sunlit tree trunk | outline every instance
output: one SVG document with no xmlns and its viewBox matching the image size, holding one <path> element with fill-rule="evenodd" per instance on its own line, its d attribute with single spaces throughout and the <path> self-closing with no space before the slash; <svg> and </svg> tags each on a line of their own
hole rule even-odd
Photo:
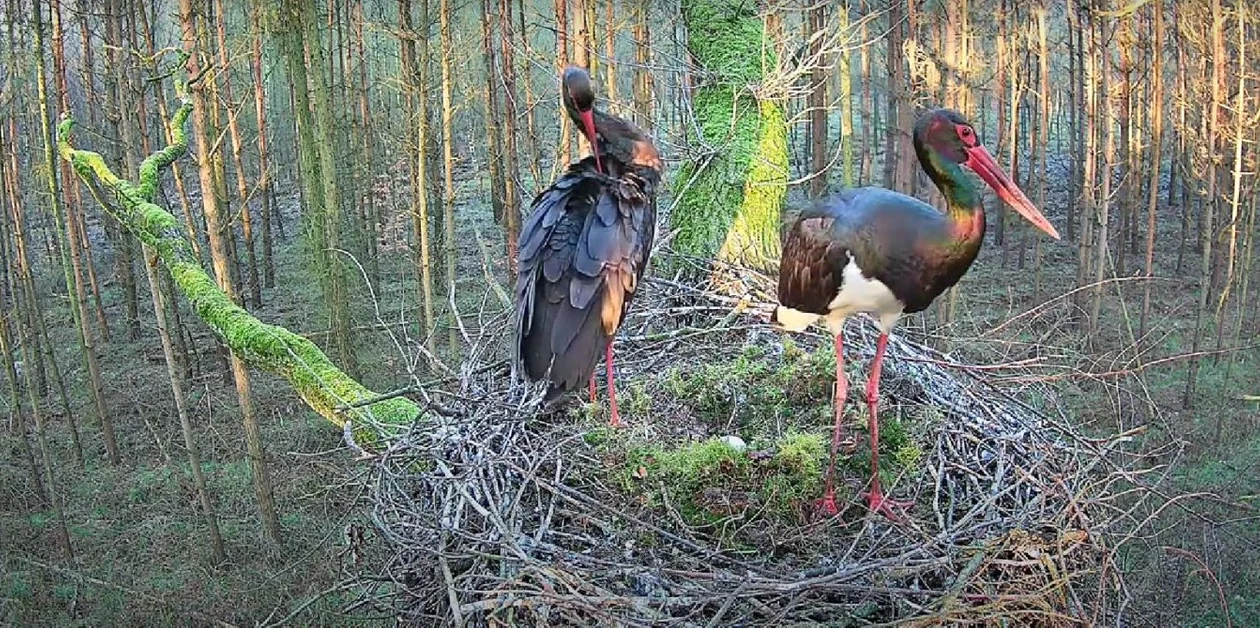
<svg viewBox="0 0 1260 628">
<path fill-rule="evenodd" d="M 841 180 L 844 187 L 854 187 L 854 122 L 852 80 L 852 53 L 848 50 L 839 52 L 836 71 L 839 75 L 839 92 L 837 96 L 840 109 L 840 151 Z M 843 34 L 850 30 L 849 8 L 847 4 L 837 6 L 838 18 L 838 27 Z"/>
<path fill-rule="evenodd" d="M 1216 347 L 1218 351 L 1222 349 L 1227 325 L 1225 317 L 1235 290 L 1235 272 L 1240 231 L 1239 223 L 1242 218 L 1242 181 L 1249 174 L 1244 170 L 1243 151 L 1248 132 L 1246 125 L 1251 118 L 1246 107 L 1248 60 L 1246 54 L 1246 12 L 1235 8 L 1237 47 L 1234 56 L 1238 59 L 1237 78 L 1237 89 L 1231 113 L 1234 117 L 1232 190 L 1230 197 L 1230 218 L 1225 229 L 1224 254 L 1224 277 L 1220 284 L 1220 292 L 1215 309 Z M 1222 413 L 1217 416 L 1216 439 L 1220 440 L 1222 429 Z"/>
<path fill-rule="evenodd" d="M 1154 257 L 1157 227 L 1157 212 L 1160 184 L 1160 173 L 1162 161 L 1163 123 L 1163 68 L 1162 59 L 1164 52 L 1163 13 L 1162 0 L 1154 0 L 1152 4 L 1154 45 L 1150 55 L 1151 71 L 1151 106 L 1148 111 L 1151 125 L 1150 154 L 1148 161 L 1149 174 L 1148 189 L 1146 248 L 1145 255 L 1143 297 L 1139 326 L 1138 337 L 1145 339 L 1151 304 L 1151 293 L 1153 281 Z M 1172 178 L 1176 168 L 1174 163 L 1170 170 L 1170 191 L 1173 183 Z"/>
<path fill-rule="evenodd" d="M 633 71 L 633 90 L 637 122 L 644 129 L 650 131 L 654 125 L 652 94 L 652 77 L 647 68 L 652 61 L 650 31 L 648 26 L 650 4 L 648 0 L 631 0 L 634 14 L 635 67 Z"/>
<path fill-rule="evenodd" d="M 109 460 L 114 466 L 121 462 L 112 417 L 106 409 L 99 360 L 95 341 L 89 321 L 87 290 L 84 284 L 81 260 L 75 231 L 66 232 L 68 227 L 58 177 L 59 171 L 53 133 L 52 99 L 48 93 L 46 61 L 43 52 L 44 48 L 42 7 L 36 7 L 34 18 L 36 58 L 36 76 L 41 136 L 43 143 L 43 173 L 49 194 L 48 201 L 59 246 L 67 291 L 73 301 L 74 321 L 78 328 L 82 350 L 88 370 L 88 384 L 92 397 L 96 418 L 101 424 Z M 80 466 L 84 461 L 77 423 L 72 412 L 67 412 L 74 450 Z M 58 370 L 46 335 L 42 340 L 48 344 L 50 365 L 53 371 Z M 63 384 L 57 374 L 59 388 Z"/>
<path fill-rule="evenodd" d="M 136 140 L 129 113 L 133 104 L 130 94 L 130 82 L 125 66 L 126 51 L 130 48 L 123 40 L 123 30 L 121 26 L 122 0 L 108 0 L 107 5 L 105 50 L 107 62 L 106 91 L 113 104 L 107 116 L 113 136 L 122 142 L 117 154 L 128 176 L 134 176 L 136 164 L 135 151 L 141 148 Z M 140 327 L 138 315 L 139 301 L 136 276 L 134 269 L 135 245 L 122 234 L 115 221 L 105 218 L 115 246 L 115 271 L 123 291 L 123 303 L 129 340 L 139 339 Z"/>
<path fill-rule="evenodd" d="M 443 207 L 444 251 L 446 274 L 446 288 L 453 301 L 457 278 L 457 253 L 455 215 L 454 159 L 453 104 L 452 47 L 451 14 L 450 0 L 440 0 L 439 22 L 441 81 L 443 164 Z M 454 351 L 459 343 L 457 329 L 454 319 L 459 313 L 453 309 L 449 312 L 452 320 L 448 321 L 448 346 Z"/>
<path fill-rule="evenodd" d="M 210 106 L 200 84 L 192 89 L 194 128 L 193 135 L 200 149 L 198 173 L 207 225 L 212 263 L 218 286 L 230 299 L 237 300 L 229 266 L 228 251 L 222 226 L 224 217 L 220 215 L 219 192 L 209 155 L 211 143 L 207 131 Z M 265 538 L 274 545 L 280 545 L 280 526 L 275 507 L 268 460 L 259 425 L 254 410 L 249 373 L 240 357 L 234 353 L 229 360 L 241 411 L 248 454 L 256 497 L 259 506 Z M 196 19 L 192 0 L 179 0 L 183 48 L 188 54 L 187 69 L 189 76 L 198 76 L 202 66 L 199 51 L 206 49 L 198 39 Z"/>
<path fill-rule="evenodd" d="M 874 183 L 874 159 L 876 148 L 874 137 L 877 120 L 877 111 L 872 86 L 873 78 L 871 73 L 870 46 L 862 46 L 860 52 L 860 81 L 862 85 L 861 112 L 862 153 L 859 170 L 858 182 L 867 185 Z M 869 20 L 863 20 L 860 32 L 860 41 L 866 42 L 869 32 Z M 861 1 L 861 10 L 865 16 L 868 9 L 866 0 Z"/>
<path fill-rule="evenodd" d="M 252 214 L 250 207 L 250 193 L 242 153 L 243 142 L 237 119 L 237 109 L 233 95 L 231 77 L 231 68 L 226 31 L 227 16 L 223 0 L 214 0 L 216 19 L 216 33 L 222 91 L 224 97 L 229 104 L 226 109 L 228 132 L 231 148 L 242 233 L 248 267 L 245 291 L 253 308 L 261 308 L 261 282 L 254 238 Z"/>
<path fill-rule="evenodd" d="M 823 41 L 822 31 L 826 28 L 826 19 L 827 3 L 818 2 L 809 11 L 809 36 L 808 40 L 812 40 L 810 55 L 814 65 L 810 77 L 811 88 L 808 99 L 811 160 L 809 191 L 812 197 L 821 199 L 827 188 L 829 156 L 828 151 L 829 137 L 828 126 L 827 71 L 823 66 L 825 61 L 822 57 Z"/>
<path fill-rule="evenodd" d="M 257 133 L 258 167 L 259 171 L 258 191 L 261 209 L 263 285 L 268 288 L 275 287 L 274 240 L 272 230 L 273 219 L 271 157 L 268 142 L 268 133 L 265 83 L 263 71 L 263 32 L 260 12 L 266 9 L 261 4 L 254 7 L 252 13 L 252 24 L 256 32 L 252 44 L 251 68 L 254 85 L 254 98 Z M 163 119 L 169 119 L 168 115 L 163 111 Z"/>
<path fill-rule="evenodd" d="M 1191 353 L 1196 354 L 1200 351 L 1213 283 L 1212 278 L 1213 245 L 1215 237 L 1215 210 L 1217 203 L 1217 160 L 1209 158 L 1206 176 L 1206 194 L 1204 199 L 1201 226 L 1201 274 Z M 1219 0 L 1211 0 L 1211 58 L 1212 62 L 1211 79 L 1211 97 L 1206 123 L 1207 129 L 1204 138 L 1212 154 L 1216 154 L 1218 146 L 1219 125 L 1219 111 L 1224 99 L 1223 88 L 1225 73 L 1226 50 L 1224 35 L 1224 12 Z M 1190 359 L 1182 402 L 1184 408 L 1191 408 L 1197 388 L 1198 372 L 1201 358 Z"/>
<path fill-rule="evenodd" d="M 1103 45 L 1113 31 L 1109 26 L 1107 17 L 1101 17 L 1098 29 L 1101 37 L 1097 41 L 1097 51 L 1100 77 L 1099 86 L 1101 128 L 1103 147 L 1104 164 L 1099 176 L 1100 181 L 1094 228 L 1095 241 L 1093 267 L 1093 283 L 1090 299 L 1088 331 L 1092 334 L 1099 332 L 1102 301 L 1104 290 L 1103 282 L 1110 267 L 1108 239 L 1111 199 L 1112 175 L 1116 160 L 1115 132 L 1115 100 L 1111 92 L 1111 52 Z"/>
<path fill-rule="evenodd" d="M 558 76 L 570 60 L 569 47 L 569 24 L 567 14 L 568 0 L 554 0 L 554 8 L 556 23 L 556 67 Z M 558 146 L 556 162 L 553 166 L 551 179 L 554 179 L 559 168 L 565 167 L 560 163 L 571 161 L 577 153 L 576 144 L 570 120 L 564 113 L 563 104 L 558 96 L 557 100 L 558 112 L 558 119 L 560 123 L 560 141 Z"/>
<path fill-rule="evenodd" d="M 1095 179 L 1098 149 L 1098 84 L 1099 64 L 1096 50 L 1097 28 L 1092 19 L 1087 26 L 1083 25 L 1082 47 L 1078 50 L 1084 59 L 1083 130 L 1082 152 L 1085 158 L 1082 168 L 1082 189 L 1080 218 L 1081 230 L 1077 251 L 1077 269 L 1076 286 L 1084 288 L 1091 275 L 1090 270 L 1093 259 L 1095 200 Z M 1074 300 L 1077 307 L 1084 312 L 1086 291 L 1082 290 L 1075 293 Z M 1088 331 L 1090 323 L 1088 316 L 1082 316 L 1079 323 L 1082 331 Z M 1088 54 L 1083 50 L 1088 45 Z"/>
<path fill-rule="evenodd" d="M 605 68 L 605 76 L 603 87 L 607 100 L 614 111 L 618 100 L 618 92 L 615 68 L 616 63 L 615 34 L 616 25 L 614 18 L 615 0 L 604 0 L 605 10 L 604 44 Z"/>
<path fill-rule="evenodd" d="M 1047 154 L 1049 142 L 1050 112 L 1050 75 L 1049 62 L 1050 56 L 1048 30 L 1048 8 L 1045 0 L 1041 0 L 1035 11 L 1037 26 L 1040 65 L 1039 70 L 1040 94 L 1038 109 L 1040 115 L 1038 144 L 1035 152 L 1038 166 L 1037 206 L 1044 209 L 1046 205 L 1048 180 Z M 1041 302 L 1042 270 L 1042 238 L 1036 234 L 1034 248 L 1034 281 L 1033 300 L 1037 303 Z"/>
<path fill-rule="evenodd" d="M 412 211 L 415 262 L 418 268 L 417 281 L 421 304 L 420 312 L 422 325 L 420 332 L 430 353 L 434 350 L 435 317 L 434 312 L 433 267 L 429 231 L 430 221 L 428 180 L 430 167 L 427 149 L 429 142 L 427 83 L 429 74 L 429 0 L 422 0 L 418 24 L 420 30 L 416 31 L 411 27 L 411 0 L 400 0 L 400 18 L 406 38 L 414 34 L 418 57 L 412 75 L 406 78 L 409 82 L 416 107 L 415 122 L 415 160 L 416 184 L 413 188 Z"/>
</svg>

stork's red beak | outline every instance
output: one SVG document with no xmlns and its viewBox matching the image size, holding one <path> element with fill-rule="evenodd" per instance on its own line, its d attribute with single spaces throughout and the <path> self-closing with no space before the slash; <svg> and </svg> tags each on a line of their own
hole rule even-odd
<svg viewBox="0 0 1260 628">
<path fill-rule="evenodd" d="M 597 135 L 593 118 L 593 110 L 587 110 L 585 111 L 579 111 L 579 115 L 582 121 L 584 128 L 584 132 L 591 146 L 592 153 L 595 157 L 597 169 L 600 173 L 604 173 L 600 159 L 596 139 Z"/>
<path fill-rule="evenodd" d="M 1018 187 L 1001 169 L 988 151 L 981 144 L 967 149 L 969 158 L 965 163 L 994 189 L 1000 198 L 1030 222 L 1056 240 L 1060 239 L 1059 233 Z"/>
</svg>

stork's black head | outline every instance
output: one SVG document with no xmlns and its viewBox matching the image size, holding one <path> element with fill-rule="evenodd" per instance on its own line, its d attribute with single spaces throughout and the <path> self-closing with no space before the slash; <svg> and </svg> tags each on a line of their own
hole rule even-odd
<svg viewBox="0 0 1260 628">
<path fill-rule="evenodd" d="M 947 109 L 932 109 L 925 112 L 919 116 L 914 129 L 913 142 L 921 162 L 927 163 L 927 151 L 932 151 L 941 157 L 959 164 L 966 164 L 970 158 L 969 150 L 979 145 L 978 135 L 969 121 L 958 112 Z"/>
<path fill-rule="evenodd" d="M 569 66 L 564 69 L 562 80 L 563 100 L 566 107 L 573 113 L 577 113 L 589 111 L 593 108 L 595 96 L 591 78 L 589 74 L 585 69 L 573 66 Z"/>
<path fill-rule="evenodd" d="M 564 71 L 562 79 L 562 98 L 567 112 L 573 121 L 580 127 L 590 143 L 595 157 L 597 170 L 603 172 L 597 141 L 597 132 L 593 109 L 595 97 L 590 75 L 585 69 L 573 66 L 567 66 Z"/>
</svg>

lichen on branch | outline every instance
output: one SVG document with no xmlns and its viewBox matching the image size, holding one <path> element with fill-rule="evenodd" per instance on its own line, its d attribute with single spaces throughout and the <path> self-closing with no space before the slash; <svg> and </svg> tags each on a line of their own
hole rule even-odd
<svg viewBox="0 0 1260 628">
<path fill-rule="evenodd" d="M 323 417 L 344 429 L 348 422 L 360 447 L 375 448 L 406 429 L 423 414 L 418 406 L 407 399 L 396 397 L 365 404 L 381 396 L 339 370 L 313 342 L 278 326 L 266 324 L 235 304 L 200 265 L 176 217 L 151 201 L 158 187 L 159 173 L 187 151 L 188 140 L 184 125 L 193 108 L 186 99 L 170 120 L 172 143 L 144 160 L 139 170 L 139 185 L 118 177 L 97 153 L 72 147 L 69 139 L 76 121 L 68 117 L 59 122 L 57 143 L 61 157 L 73 165 L 77 175 L 97 194 L 102 185 L 113 194 L 117 202 L 101 204 L 133 235 L 157 252 L 176 284 L 202 320 L 219 336 L 226 346 L 249 365 L 276 374 L 288 381 L 306 404 Z"/>
</svg>

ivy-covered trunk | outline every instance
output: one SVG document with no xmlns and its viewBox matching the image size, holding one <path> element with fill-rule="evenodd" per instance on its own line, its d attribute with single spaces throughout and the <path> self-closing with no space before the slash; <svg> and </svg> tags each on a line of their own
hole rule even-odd
<svg viewBox="0 0 1260 628">
<path fill-rule="evenodd" d="M 694 112 L 706 150 L 686 162 L 673 182 L 681 200 L 670 216 L 671 227 L 680 230 L 673 245 L 677 252 L 757 268 L 772 267 L 779 254 L 780 216 L 784 203 L 788 170 L 787 133 L 782 107 L 764 91 L 767 75 L 776 66 L 773 48 L 765 43 L 763 23 L 756 11 L 757 3 L 744 0 L 683 0 L 682 7 L 690 52 L 702 69 L 693 99 Z"/>
</svg>

